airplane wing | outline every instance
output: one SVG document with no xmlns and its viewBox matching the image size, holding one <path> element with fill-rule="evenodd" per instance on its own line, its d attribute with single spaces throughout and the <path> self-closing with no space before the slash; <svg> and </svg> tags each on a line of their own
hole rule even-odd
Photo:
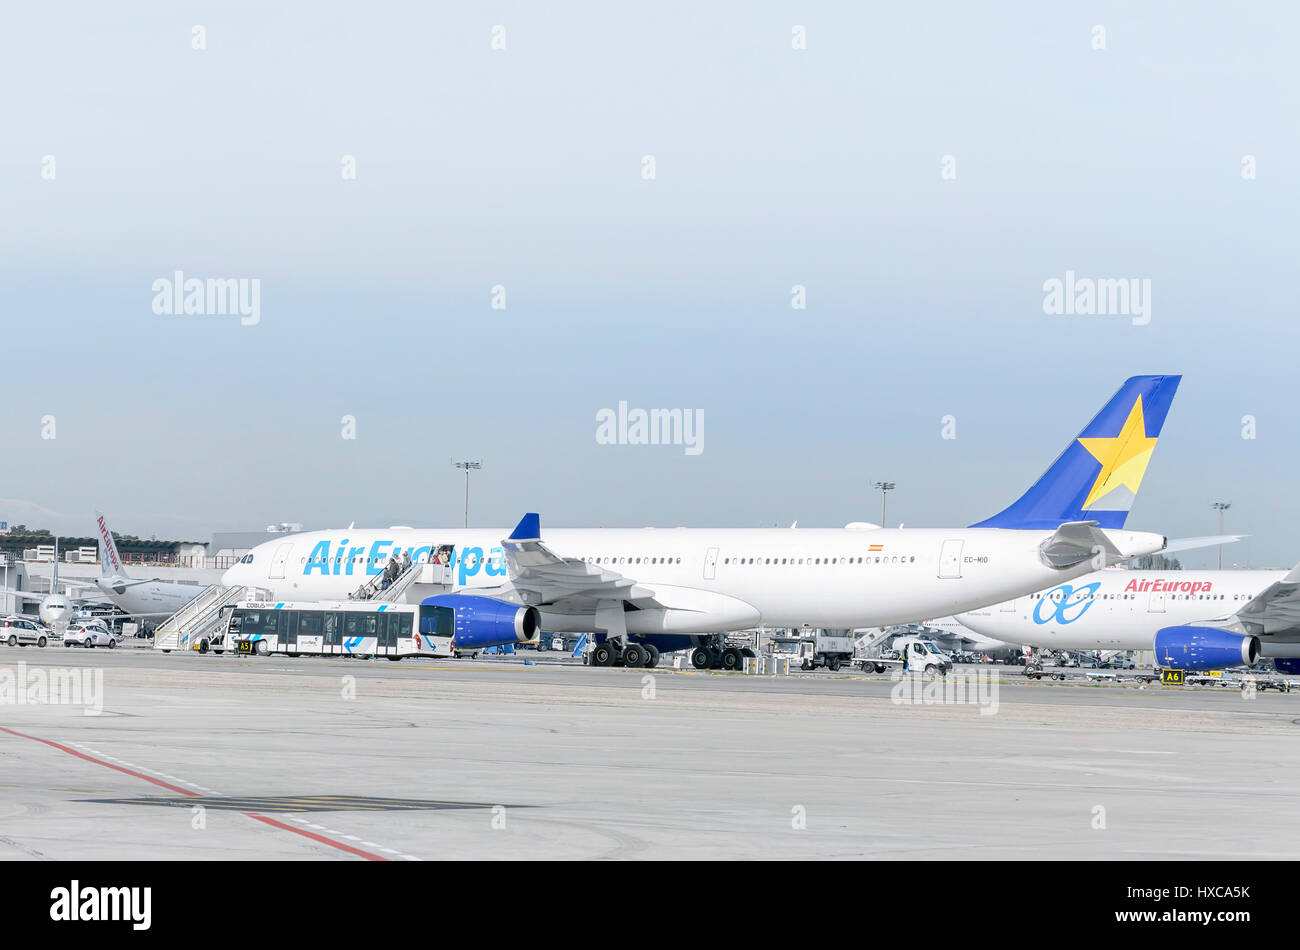
<svg viewBox="0 0 1300 950">
<path fill-rule="evenodd" d="M 159 578 L 147 579 L 137 579 L 115 578 L 111 586 L 116 592 L 120 593 L 127 589 L 145 584 L 156 583 L 172 583 L 163 581 Z"/>
<path fill-rule="evenodd" d="M 1235 617 L 1250 634 L 1257 635 L 1271 635 L 1300 632 L 1300 563 L 1288 574 L 1259 593 L 1236 613 Z"/>
<path fill-rule="evenodd" d="M 633 601 L 653 599 L 654 592 L 617 572 L 573 558 L 562 558 L 547 548 L 540 538 L 540 518 L 535 512 L 524 516 L 512 533 L 502 544 L 511 584 L 525 602 L 529 604 L 555 606 L 562 610 L 567 602 L 575 607 L 589 602 L 618 599 Z"/>
</svg>

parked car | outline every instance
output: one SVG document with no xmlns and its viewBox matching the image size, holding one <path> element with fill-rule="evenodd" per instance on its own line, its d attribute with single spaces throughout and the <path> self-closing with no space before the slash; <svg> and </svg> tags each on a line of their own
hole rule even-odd
<svg viewBox="0 0 1300 950">
<path fill-rule="evenodd" d="M 85 648 L 102 647 L 115 648 L 117 641 L 102 625 L 90 623 L 74 623 L 69 626 L 63 638 L 64 647 L 81 646 Z"/>
<path fill-rule="evenodd" d="M 55 637 L 49 630 L 37 622 L 21 617 L 11 616 L 0 621 L 0 641 L 12 646 L 26 645 L 33 644 L 43 648 Z"/>
</svg>

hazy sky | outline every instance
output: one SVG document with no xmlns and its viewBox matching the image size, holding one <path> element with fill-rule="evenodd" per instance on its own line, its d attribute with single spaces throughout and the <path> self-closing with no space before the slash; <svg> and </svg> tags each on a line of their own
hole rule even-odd
<svg viewBox="0 0 1300 950">
<path fill-rule="evenodd" d="M 196 537 L 269 523 L 460 524 L 463 483 L 450 458 L 484 458 L 473 484 L 472 523 L 511 525 L 528 509 L 552 525 L 833 525 L 879 517 L 872 480 L 895 480 L 889 520 L 916 526 L 967 524 L 996 512 L 1027 488 L 1128 374 L 1172 372 L 1186 376 L 1128 526 L 1180 536 L 1213 532 L 1212 500 L 1231 501 L 1227 525 L 1255 536 L 1225 553 L 1225 561 L 1288 565 L 1300 559 L 1300 514 L 1292 503 L 1297 451 L 1297 259 L 1300 255 L 1300 71 L 1293 47 L 1300 16 L 1293 4 L 955 3 L 188 3 L 9 5 L 0 30 L 0 291 L 6 376 L 0 518 L 88 533 L 96 505 L 120 532 Z M 260 280 L 260 324 L 242 327 L 237 316 L 157 316 L 151 284 L 179 269 L 192 277 Z M 1045 314 L 1043 283 L 1070 270 L 1083 277 L 1150 279 L 1150 318 Z M 597 444 L 596 413 L 619 404 L 702 412 L 704 449 Z M 957 439 L 941 439 L 941 417 L 955 415 Z M 791 308 L 793 285 L 807 287 L 807 309 Z M 506 310 L 491 308 L 493 286 L 506 287 Z M 343 416 L 355 416 L 356 439 L 343 439 Z M 806 28 L 806 49 L 792 49 L 794 26 Z M 356 180 L 342 176 L 343 156 L 355 156 Z"/>
</svg>

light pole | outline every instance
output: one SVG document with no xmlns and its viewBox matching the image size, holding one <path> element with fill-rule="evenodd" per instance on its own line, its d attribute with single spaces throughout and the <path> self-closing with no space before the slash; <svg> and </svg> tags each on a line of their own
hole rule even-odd
<svg viewBox="0 0 1300 950">
<path fill-rule="evenodd" d="M 465 506 L 464 525 L 467 529 L 468 523 L 469 491 L 469 476 L 471 470 L 477 470 L 482 468 L 482 461 L 452 461 L 453 467 L 465 470 Z"/>
<path fill-rule="evenodd" d="M 1212 508 L 1218 511 L 1218 532 L 1221 536 L 1223 532 L 1223 514 L 1227 509 L 1231 507 L 1230 503 L 1216 502 L 1212 504 Z M 1222 570 L 1222 543 L 1218 547 L 1218 569 Z"/>
<path fill-rule="evenodd" d="M 881 492 L 882 496 L 881 513 L 881 528 L 885 527 L 885 516 L 887 492 L 894 489 L 897 486 L 892 482 L 881 481 L 873 483 L 873 487 Z"/>
</svg>

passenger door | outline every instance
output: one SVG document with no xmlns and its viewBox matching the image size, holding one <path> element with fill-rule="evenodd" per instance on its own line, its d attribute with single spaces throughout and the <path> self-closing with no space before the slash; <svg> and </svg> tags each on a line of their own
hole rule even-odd
<svg viewBox="0 0 1300 950">
<path fill-rule="evenodd" d="M 941 550 L 938 578 L 961 578 L 961 554 L 964 543 L 961 539 L 950 539 L 943 542 Z"/>
<path fill-rule="evenodd" d="M 268 576 L 271 579 L 283 579 L 285 575 L 286 566 L 289 554 L 293 546 L 292 542 L 281 545 L 277 548 L 273 558 Z"/>
<path fill-rule="evenodd" d="M 716 568 L 719 552 L 719 547 L 712 547 L 707 550 L 703 575 L 704 579 L 708 580 L 712 580 L 716 578 Z"/>
</svg>

